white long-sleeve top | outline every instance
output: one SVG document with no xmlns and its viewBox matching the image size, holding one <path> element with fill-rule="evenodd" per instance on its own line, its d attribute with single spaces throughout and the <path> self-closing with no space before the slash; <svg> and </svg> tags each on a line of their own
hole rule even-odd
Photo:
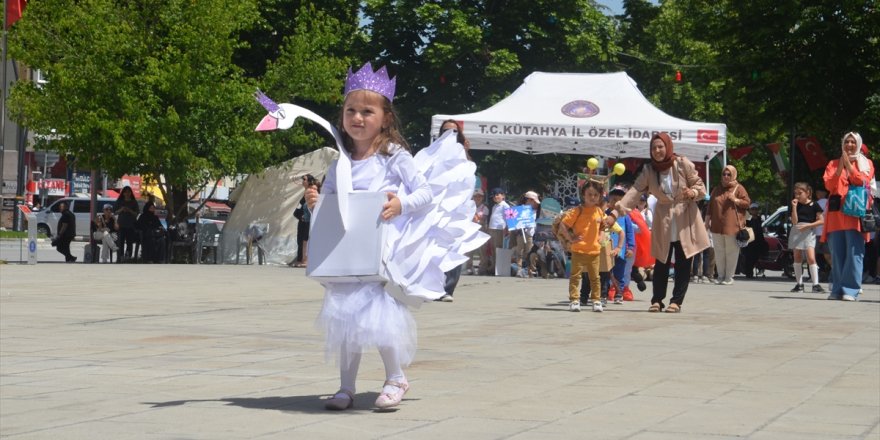
<svg viewBox="0 0 880 440">
<path fill-rule="evenodd" d="M 495 205 L 492 209 L 488 227 L 490 229 L 496 230 L 500 230 L 507 229 L 506 223 L 504 219 L 504 210 L 510 207 L 506 201 L 502 201 Z"/>
<path fill-rule="evenodd" d="M 377 153 L 365 159 L 351 161 L 353 189 L 357 191 L 367 191 L 372 189 L 379 192 L 396 192 L 402 183 L 408 194 L 398 194 L 402 208 L 402 214 L 409 213 L 429 203 L 432 197 L 430 187 L 424 176 L 418 172 L 412 155 L 402 148 L 397 147 L 392 156 L 387 156 Z M 337 193 L 336 161 L 331 164 L 322 188 L 322 193 Z M 382 176 L 380 181 L 374 188 L 373 183 L 377 176 Z"/>
</svg>

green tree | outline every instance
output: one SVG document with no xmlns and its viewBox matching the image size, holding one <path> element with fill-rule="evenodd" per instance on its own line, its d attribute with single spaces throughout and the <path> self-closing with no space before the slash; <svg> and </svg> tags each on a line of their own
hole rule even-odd
<svg viewBox="0 0 880 440">
<path fill-rule="evenodd" d="M 9 104 L 12 116 L 39 134 L 55 129 L 62 137 L 51 145 L 60 152 L 74 156 L 79 167 L 102 169 L 114 177 L 130 172 L 165 180 L 160 188 L 174 218 L 186 216 L 187 191 L 224 176 L 261 170 L 272 151 L 267 141 L 251 133 L 262 112 L 251 96 L 255 86 L 243 78 L 241 69 L 232 64 L 233 51 L 242 44 L 236 36 L 258 19 L 255 1 L 208 0 L 196 2 L 181 0 L 140 0 L 121 2 L 106 0 L 43 0 L 29 4 L 25 17 L 16 24 L 9 37 L 10 53 L 18 60 L 45 73 L 48 83 L 43 86 L 28 82 L 16 83 Z"/>
<path fill-rule="evenodd" d="M 880 39 L 876 31 L 880 23 L 880 11 L 872 2 L 822 0 L 813 2 L 798 0 L 773 1 L 763 0 L 746 2 L 723 0 L 710 3 L 690 0 L 668 0 L 663 2 L 654 18 L 641 0 L 627 0 L 623 22 L 625 39 L 623 45 L 628 55 L 621 58 L 636 78 L 643 92 L 664 111 L 682 118 L 725 122 L 728 127 L 728 149 L 750 144 L 758 147 L 743 163 L 733 162 L 740 171 L 740 180 L 747 181 L 751 191 L 774 200 L 788 201 L 790 193 L 768 169 L 769 156 L 763 146 L 774 141 L 790 145 L 791 135 L 815 135 L 821 140 L 829 157 L 839 155 L 839 137 L 847 130 L 860 129 L 867 142 L 880 136 L 877 130 L 880 119 Z M 797 158 L 795 179 L 819 183 L 820 173 L 809 173 Z M 683 82 L 677 85 L 672 78 L 676 70 L 682 70 Z M 643 35 L 632 30 L 645 29 Z"/>
<path fill-rule="evenodd" d="M 336 121 L 341 104 L 343 84 L 348 67 L 358 63 L 352 55 L 355 46 L 363 44 L 364 36 L 358 29 L 356 10 L 340 10 L 341 6 L 332 9 L 333 2 L 323 3 L 321 8 L 303 1 L 286 30 L 277 51 L 271 58 L 262 60 L 265 64 L 265 72 L 260 80 L 261 86 L 269 96 L 280 102 L 288 102 L 303 106 L 323 115 L 330 121 Z M 298 122 L 289 130 L 273 132 L 266 135 L 274 145 L 281 146 L 276 151 L 278 160 L 294 157 L 324 145 L 332 145 L 332 140 L 323 130 L 308 122 Z M 260 46 L 256 40 L 254 46 Z"/>
<path fill-rule="evenodd" d="M 397 106 L 405 123 L 405 135 L 414 145 L 425 146 L 430 141 L 427 129 L 432 115 L 440 113 L 453 114 L 480 110 L 496 103 L 518 87 L 526 76 L 535 71 L 563 72 L 568 71 L 613 71 L 617 51 L 617 30 L 613 19 L 603 14 L 592 0 L 516 0 L 504 2 L 473 0 L 448 0 L 433 2 L 410 0 L 367 0 L 364 12 L 369 42 L 361 51 L 365 59 L 377 59 L 390 65 L 392 72 L 399 72 Z M 474 151 L 473 155 L 479 162 L 480 171 L 496 183 L 502 176 L 509 180 L 510 190 L 518 192 L 548 184 L 559 170 L 572 171 L 582 165 L 583 157 L 547 155 L 533 156 L 505 152 L 487 153 Z"/>
<path fill-rule="evenodd" d="M 304 26 L 304 22 L 322 22 L 329 16 L 334 21 L 327 24 L 334 27 L 333 31 L 337 40 L 343 41 L 351 38 L 357 31 L 360 6 L 357 2 L 342 0 L 322 0 L 318 2 L 307 0 L 257 0 L 259 18 L 254 26 L 244 29 L 240 34 L 240 40 L 247 42 L 247 46 L 237 50 L 234 56 L 235 64 L 244 69 L 246 77 L 258 79 L 265 75 L 270 64 L 276 62 L 289 43 L 285 40 L 295 35 L 308 37 L 303 31 L 316 31 Z M 344 55 L 352 50 L 336 42 L 328 42 L 325 36 L 318 36 L 314 46 L 320 47 L 323 51 L 313 51 L 312 55 Z"/>
</svg>

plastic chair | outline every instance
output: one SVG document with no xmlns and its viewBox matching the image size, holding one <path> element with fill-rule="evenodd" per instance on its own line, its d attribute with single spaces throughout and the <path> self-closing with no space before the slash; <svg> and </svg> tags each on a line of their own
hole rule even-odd
<svg viewBox="0 0 880 440">
<path fill-rule="evenodd" d="M 204 250 L 207 249 L 213 253 L 213 263 L 217 265 L 218 259 L 219 249 L 221 238 L 221 234 L 218 226 L 214 223 L 197 223 L 196 227 L 197 231 L 196 236 L 196 244 L 195 249 L 196 255 L 194 260 L 198 263 L 202 263 Z"/>
</svg>

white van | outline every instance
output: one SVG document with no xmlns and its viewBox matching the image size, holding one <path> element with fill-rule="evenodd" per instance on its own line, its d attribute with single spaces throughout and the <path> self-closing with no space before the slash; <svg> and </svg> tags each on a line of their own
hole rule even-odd
<svg viewBox="0 0 880 440">
<path fill-rule="evenodd" d="M 76 220 L 76 236 L 88 237 L 90 233 L 90 205 L 91 201 L 89 198 L 69 197 L 65 197 L 54 202 L 44 209 L 36 213 L 38 233 L 47 235 L 49 237 L 54 237 L 56 233 L 57 224 L 60 217 L 60 203 L 63 202 L 67 203 L 70 211 L 74 213 Z M 114 204 L 116 199 L 100 197 L 97 199 L 96 212 L 100 214 L 105 204 Z"/>
<path fill-rule="evenodd" d="M 782 236 L 787 237 L 791 227 L 791 219 L 788 206 L 781 206 L 776 211 L 771 214 L 762 222 L 762 226 L 765 237 L 777 237 Z"/>
</svg>

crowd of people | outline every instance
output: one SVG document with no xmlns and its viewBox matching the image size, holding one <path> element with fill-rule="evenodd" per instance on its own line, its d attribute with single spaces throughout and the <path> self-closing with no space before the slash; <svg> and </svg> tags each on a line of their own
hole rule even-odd
<svg viewBox="0 0 880 440">
<path fill-rule="evenodd" d="M 579 188 L 579 203 L 566 203 L 570 208 L 560 216 L 563 227 L 552 232 L 540 227 L 509 230 L 503 215 L 511 206 L 502 187 L 491 190 L 492 207 L 485 205 L 482 190 L 473 197 L 480 214 L 473 218 L 493 237 L 465 264 L 466 274 L 495 275 L 507 271 L 507 261 L 496 267 L 496 259 L 502 249 L 512 249 L 511 274 L 523 277 L 569 277 L 570 310 L 579 311 L 584 304 L 602 312 L 609 300 L 619 303 L 633 299 L 631 281 L 644 291 L 644 279 L 653 281 L 650 311 L 680 312 L 690 283 L 709 283 L 724 286 L 734 285 L 734 275 L 741 274 L 748 279 L 757 277 L 761 260 L 768 252 L 760 205 L 752 200 L 746 188 L 737 179 L 737 169 L 729 164 L 722 169 L 720 183 L 708 194 L 692 162 L 674 152 L 674 142 L 663 132 L 651 138 L 649 161 L 631 184 L 620 184 L 610 189 L 589 180 Z M 790 292 L 828 293 L 828 299 L 856 300 L 864 282 L 880 283 L 876 233 L 863 232 L 858 215 L 846 214 L 842 202 L 851 188 L 865 188 L 869 211 L 880 195 L 876 188 L 873 165 L 864 154 L 868 152 L 857 133 L 848 133 L 841 143 L 841 158 L 830 162 L 824 176 L 824 186 L 815 191 L 807 182 L 795 183 L 789 212 L 791 228 L 778 232 L 787 243 L 795 284 Z M 531 204 L 540 217 L 540 196 L 532 190 L 519 197 L 519 204 Z M 671 298 L 666 305 L 668 277 L 674 278 Z M 598 218 L 610 227 L 595 229 Z M 620 232 L 609 226 L 616 222 Z M 479 257 L 479 266 L 472 260 Z"/>
<path fill-rule="evenodd" d="M 148 201 L 141 208 L 130 186 L 125 186 L 114 204 L 105 204 L 100 212 L 92 221 L 90 227 L 93 262 L 97 262 L 100 253 L 100 262 L 109 263 L 115 253 L 117 263 L 125 263 L 138 261 L 148 263 L 160 263 L 165 261 L 167 231 L 156 213 L 156 207 L 154 201 Z M 70 253 L 70 243 L 75 237 L 76 219 L 65 202 L 59 205 L 60 218 L 58 222 L 56 238 L 52 241 L 58 252 L 64 254 L 66 262 L 76 262 L 77 258 Z M 140 255 L 135 252 L 139 245 Z"/>
</svg>

